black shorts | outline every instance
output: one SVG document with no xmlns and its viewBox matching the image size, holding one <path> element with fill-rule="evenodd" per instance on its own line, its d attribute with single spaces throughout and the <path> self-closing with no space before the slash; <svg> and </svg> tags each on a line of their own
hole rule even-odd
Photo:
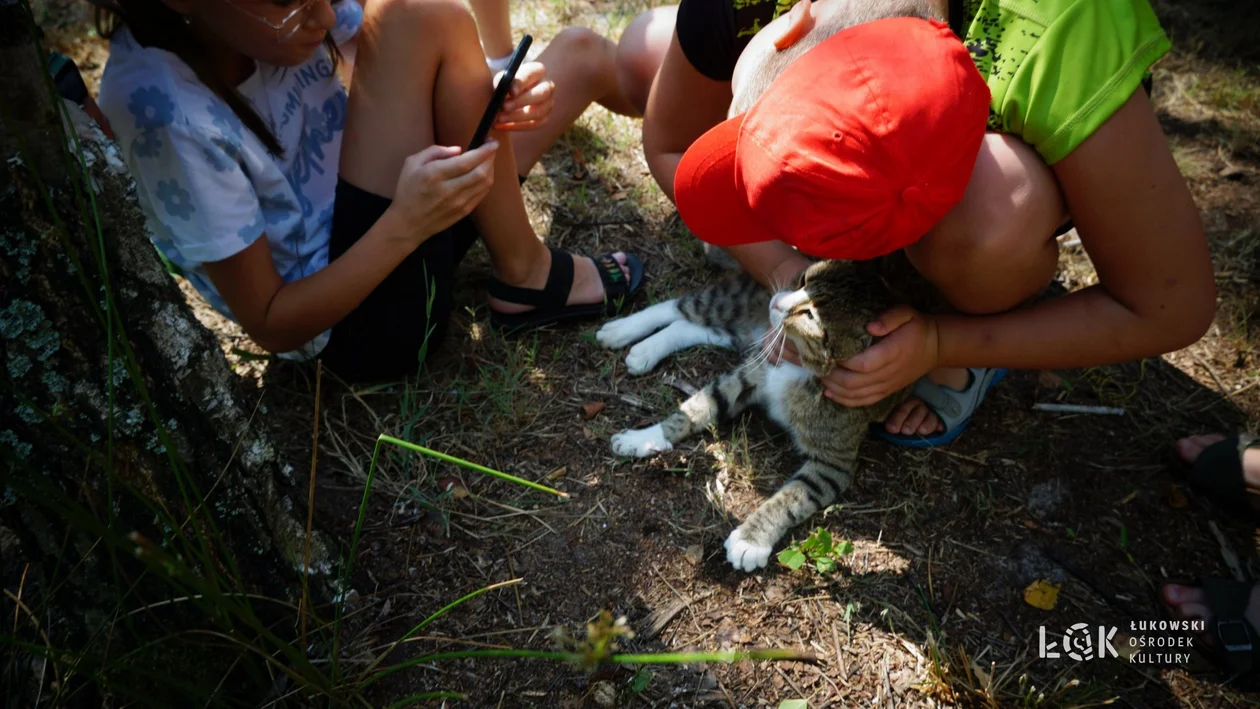
<svg viewBox="0 0 1260 709">
<path fill-rule="evenodd" d="M 355 382 L 393 380 L 414 372 L 446 338 L 453 301 L 456 269 L 479 236 L 470 217 L 465 218 L 428 239 L 405 259 L 352 311 L 332 328 L 329 341 L 320 356 L 326 366 L 344 380 Z M 339 178 L 335 196 L 329 251 L 329 262 L 341 256 L 376 223 L 392 203 L 391 199 L 363 190 Z"/>
<path fill-rule="evenodd" d="M 465 218 L 428 239 L 399 264 L 358 306 L 332 328 L 329 341 L 320 356 L 326 366 L 344 380 L 357 382 L 396 379 L 417 370 L 423 359 L 445 340 L 453 303 L 454 271 L 478 237 L 470 217 Z M 339 178 L 336 189 L 329 249 L 329 262 L 339 258 L 375 224 L 392 203 L 391 199 L 365 191 Z"/>
</svg>

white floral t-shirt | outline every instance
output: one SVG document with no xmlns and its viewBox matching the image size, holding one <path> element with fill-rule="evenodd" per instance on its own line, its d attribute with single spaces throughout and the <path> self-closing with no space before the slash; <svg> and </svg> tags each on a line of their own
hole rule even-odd
<svg viewBox="0 0 1260 709">
<path fill-rule="evenodd" d="M 321 47 L 301 66 L 286 68 L 257 63 L 254 73 L 236 89 L 271 129 L 283 150 L 280 156 L 271 155 L 264 145 L 180 58 L 165 50 L 141 46 L 125 28 L 110 41 L 110 56 L 102 76 L 99 104 L 111 124 L 137 186 L 138 200 L 147 218 L 152 241 L 219 313 L 235 320 L 201 265 L 238 254 L 265 233 L 277 270 L 286 283 L 309 275 L 327 266 L 332 215 L 347 97 L 326 49 Z M 341 0 L 333 5 L 338 21 L 331 34 L 339 44 L 353 37 L 362 22 L 362 7 L 357 0 Z M 301 348 L 280 356 L 300 360 L 318 355 L 328 341 L 327 330 Z"/>
</svg>

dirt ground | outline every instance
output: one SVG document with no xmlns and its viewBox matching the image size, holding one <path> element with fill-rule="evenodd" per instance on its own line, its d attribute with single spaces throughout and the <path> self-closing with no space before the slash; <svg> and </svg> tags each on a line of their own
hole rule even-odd
<svg viewBox="0 0 1260 709">
<path fill-rule="evenodd" d="M 1191 4 L 1157 0 L 1153 3 L 1176 48 L 1156 66 L 1153 100 L 1211 237 L 1221 299 L 1216 322 L 1202 342 L 1160 358 L 1086 370 L 1014 372 L 991 392 L 969 430 L 951 446 L 910 452 L 871 439 L 863 447 L 863 466 L 842 503 L 791 532 L 787 544 L 819 525 L 854 547 L 831 575 L 776 566 L 750 575 L 730 569 L 721 546 L 728 532 L 798 465 L 785 435 L 756 413 L 651 460 L 629 461 L 612 456 L 608 438 L 620 429 L 655 423 L 686 395 L 737 360 L 733 353 L 699 349 L 673 357 L 640 379 L 626 376 L 622 353 L 600 350 L 591 336 L 597 325 L 506 342 L 488 329 L 482 288 L 489 269 L 479 246 L 466 263 L 454 333 L 423 373 L 408 382 L 355 390 L 323 378 L 316 520 L 349 541 L 377 435 L 388 434 L 567 491 L 565 501 L 397 450 L 381 456 L 356 569 L 347 652 L 351 657 L 387 643 L 441 606 L 484 585 L 519 578 L 523 583 L 483 595 L 436 622 L 390 660 L 465 646 L 548 649 L 558 627 L 578 636 L 601 609 L 626 618 L 639 635 L 622 646 L 635 652 L 791 647 L 815 652 L 817 664 L 753 662 L 591 672 L 542 660 L 473 660 L 431 664 L 394 675 L 374 689 L 378 706 L 422 691 L 453 690 L 467 695 L 445 707 L 592 707 L 612 696 L 618 706 L 777 706 L 786 699 L 809 699 L 808 707 L 849 706 L 1240 706 L 1260 699 L 1226 677 L 1196 667 L 1138 666 L 1121 657 L 1082 662 L 1039 657 L 1039 628 L 1053 641 L 1076 623 L 1119 627 L 1162 618 L 1155 591 L 1164 578 L 1231 574 L 1225 556 L 1236 553 L 1243 573 L 1256 573 L 1252 526 L 1229 517 L 1180 485 L 1172 441 L 1187 434 L 1256 428 L 1260 396 L 1255 320 L 1260 290 L 1260 6 L 1250 0 L 1213 0 Z M 630 247 L 645 258 L 651 279 L 639 306 L 673 297 L 714 277 L 695 242 L 649 177 L 639 146 L 639 123 L 595 108 L 537 166 L 524 188 L 535 226 L 550 244 L 593 252 Z M 245 337 L 212 314 L 186 289 L 240 371 L 260 386 L 268 419 L 297 461 L 309 460 L 315 369 L 260 359 Z M 614 37 L 646 3 L 522 1 L 513 5 L 514 26 L 544 42 L 562 27 L 580 23 Z M 86 27 L 82 6 L 38 4 L 49 41 L 78 60 L 94 89 L 108 49 Z M 1070 291 L 1096 281 L 1088 259 L 1069 234 L 1064 240 L 1057 286 Z M 1052 611 L 1030 606 L 1023 590 L 1038 579 L 1062 585 Z M 1122 415 L 1062 414 L 1033 410 L 1038 401 L 1116 407 Z M 591 401 L 605 405 L 592 419 L 581 411 Z"/>
</svg>

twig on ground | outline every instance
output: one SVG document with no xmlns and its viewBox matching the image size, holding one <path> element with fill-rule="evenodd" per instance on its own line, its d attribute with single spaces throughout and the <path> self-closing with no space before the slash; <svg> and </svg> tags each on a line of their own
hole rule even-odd
<svg viewBox="0 0 1260 709">
<path fill-rule="evenodd" d="M 1196 353 L 1191 354 L 1194 361 L 1206 370 L 1215 383 L 1222 394 L 1228 399 L 1233 401 L 1233 395 L 1225 385 L 1213 367 Z"/>
<path fill-rule="evenodd" d="M 695 603 L 713 596 L 715 592 L 711 590 L 703 594 L 692 597 L 685 597 L 675 601 L 666 606 L 658 608 L 649 613 L 643 620 L 648 626 L 642 637 L 646 639 L 653 639 L 682 611 Z"/>
<path fill-rule="evenodd" d="M 1041 411 L 1061 413 L 1095 414 L 1100 415 L 1125 415 L 1125 409 L 1113 407 L 1042 403 L 1035 403 L 1032 408 Z"/>
<path fill-rule="evenodd" d="M 1223 560 L 1235 575 L 1236 580 L 1243 581 L 1246 579 L 1241 567 L 1238 555 L 1232 548 L 1214 521 L 1209 521 L 1209 526 L 1219 545 Z"/>
<path fill-rule="evenodd" d="M 622 394 L 599 390 L 577 389 L 576 393 L 586 396 L 596 396 L 617 398 L 623 402 L 634 407 L 649 411 L 655 411 L 656 409 L 639 398 L 626 394 Z"/>
</svg>

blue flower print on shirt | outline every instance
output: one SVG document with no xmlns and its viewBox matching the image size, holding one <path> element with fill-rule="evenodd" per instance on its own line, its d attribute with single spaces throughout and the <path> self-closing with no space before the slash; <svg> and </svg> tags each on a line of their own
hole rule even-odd
<svg viewBox="0 0 1260 709">
<path fill-rule="evenodd" d="M 184 221 L 189 221 L 195 208 L 191 201 L 191 196 L 189 192 L 183 189 L 175 179 L 169 180 L 158 180 L 156 197 L 163 202 L 168 213 Z"/>
<path fill-rule="evenodd" d="M 136 155 L 140 157 L 149 158 L 157 157 L 160 153 L 163 144 L 158 133 L 151 129 L 145 130 L 137 134 L 133 145 L 133 149 Z"/>
<path fill-rule="evenodd" d="M 169 96 L 157 87 L 152 86 L 137 88 L 131 95 L 128 108 L 135 118 L 135 128 L 143 130 L 149 130 L 166 126 L 173 122 L 175 106 Z"/>
<path fill-rule="evenodd" d="M 242 238 L 251 242 L 264 232 L 265 228 L 263 212 L 258 209 L 255 213 L 253 222 L 243 227 L 238 231 L 238 235 Z"/>
<path fill-rule="evenodd" d="M 258 199 L 260 207 L 268 224 L 276 224 L 284 221 L 299 208 L 289 199 L 282 195 L 259 195 Z"/>
<path fill-rule="evenodd" d="M 225 135 L 229 134 L 234 137 L 240 138 L 242 134 L 242 125 L 240 120 L 228 105 L 221 101 L 214 101 L 207 106 L 207 111 L 211 117 L 213 125 L 220 129 Z"/>
</svg>

